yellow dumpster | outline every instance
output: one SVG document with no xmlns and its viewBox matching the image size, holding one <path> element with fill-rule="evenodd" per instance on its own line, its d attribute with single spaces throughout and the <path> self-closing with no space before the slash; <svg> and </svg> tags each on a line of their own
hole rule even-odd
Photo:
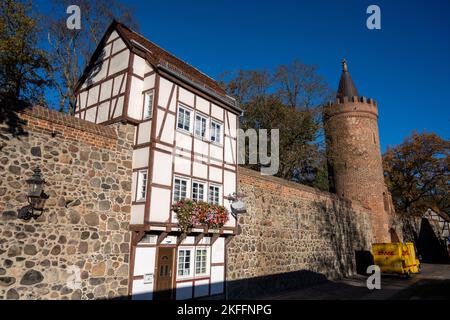
<svg viewBox="0 0 450 320">
<path fill-rule="evenodd" d="M 372 252 L 375 264 L 380 267 L 382 273 L 386 273 L 409 274 L 414 273 L 418 273 L 420 268 L 420 263 L 415 254 L 414 243 L 400 243 L 376 243 L 372 245 Z"/>
</svg>

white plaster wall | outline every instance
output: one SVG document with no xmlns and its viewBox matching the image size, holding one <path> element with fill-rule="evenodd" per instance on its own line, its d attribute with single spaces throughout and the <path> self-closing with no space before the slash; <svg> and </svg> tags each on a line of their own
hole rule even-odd
<svg viewBox="0 0 450 320">
<path fill-rule="evenodd" d="M 224 119 L 224 110 L 220 107 L 214 104 L 212 104 L 211 111 L 211 115 L 215 118 L 221 120 L 223 123 Z"/>
<path fill-rule="evenodd" d="M 144 219 L 145 205 L 141 204 L 137 205 L 132 205 L 131 208 L 131 219 L 130 224 L 142 224 L 144 223 Z"/>
<path fill-rule="evenodd" d="M 181 87 L 179 87 L 179 101 L 180 101 L 188 106 L 193 107 L 194 107 L 194 94 L 191 92 Z"/>
<path fill-rule="evenodd" d="M 116 73 L 125 69 L 128 67 L 130 53 L 129 50 L 125 50 L 111 58 L 110 64 L 109 75 Z"/>
<path fill-rule="evenodd" d="M 214 167 L 210 166 L 209 171 L 210 169 L 209 176 L 210 180 L 217 181 L 215 182 L 222 183 L 222 169 L 221 169 Z"/>
<path fill-rule="evenodd" d="M 143 90 L 147 90 L 151 89 L 155 87 L 155 79 L 156 75 L 154 74 L 151 75 L 145 78 L 144 81 Z"/>
<path fill-rule="evenodd" d="M 173 83 L 166 79 L 160 76 L 159 87 L 158 106 L 163 107 L 161 108 L 166 108 L 168 103 L 171 91 L 174 85 Z M 173 98 L 177 97 L 175 96 L 176 92 L 174 92 Z"/>
<path fill-rule="evenodd" d="M 186 175 L 191 175 L 191 162 L 190 160 L 183 157 L 176 156 L 175 158 L 174 156 L 175 166 L 175 172 Z"/>
<path fill-rule="evenodd" d="M 98 102 L 98 99 L 99 87 L 100 86 L 96 85 L 89 89 L 88 101 L 87 106 L 90 106 Z"/>
<path fill-rule="evenodd" d="M 152 182 L 159 184 L 170 186 L 172 181 L 172 157 L 174 156 L 161 152 L 155 151 L 154 155 L 153 164 L 153 177 Z"/>
<path fill-rule="evenodd" d="M 117 98 L 112 100 L 112 106 L 111 110 L 113 110 L 114 105 L 116 100 L 117 100 L 116 107 L 112 116 L 114 118 L 115 118 L 123 114 L 123 108 L 124 100 L 124 96 L 121 96 Z"/>
<path fill-rule="evenodd" d="M 112 54 L 114 54 L 118 52 L 126 47 L 126 45 L 122 39 L 117 39 L 119 40 L 114 41 L 113 46 Z"/>
<path fill-rule="evenodd" d="M 167 189 L 158 188 L 153 186 L 151 192 L 150 216 L 150 221 L 159 222 L 164 222 L 169 220 L 170 216 L 169 217 L 170 211 L 171 202 L 170 195 L 171 191 Z"/>
<path fill-rule="evenodd" d="M 212 144 L 210 146 L 210 155 L 211 157 L 219 160 L 223 160 L 223 147 Z"/>
<path fill-rule="evenodd" d="M 223 293 L 224 281 L 224 267 L 222 266 L 212 266 L 211 269 L 211 295 L 215 294 L 219 294 Z"/>
<path fill-rule="evenodd" d="M 126 80 L 127 82 L 126 76 L 127 75 L 124 74 L 114 77 L 114 81 L 113 96 L 115 96 L 119 94 L 124 92 L 126 87 Z"/>
<path fill-rule="evenodd" d="M 155 263 L 155 256 L 156 248 L 142 247 L 136 246 L 135 260 L 134 271 L 134 276 L 140 276 L 145 274 L 154 273 Z"/>
<path fill-rule="evenodd" d="M 145 143 L 150 142 L 151 125 L 152 123 L 151 121 L 147 121 L 139 124 L 139 131 L 137 139 L 137 144 L 141 144 Z"/>
<path fill-rule="evenodd" d="M 191 150 L 192 148 L 192 137 L 188 135 L 178 132 L 176 132 L 176 146 L 187 150 Z"/>
<path fill-rule="evenodd" d="M 110 79 L 101 84 L 100 101 L 103 101 L 110 98 L 111 97 L 112 81 L 114 80 Z"/>
<path fill-rule="evenodd" d="M 208 166 L 204 164 L 201 164 L 197 162 L 194 162 L 193 167 L 193 175 L 200 178 L 207 179 L 208 170 Z"/>
<path fill-rule="evenodd" d="M 146 61 L 141 57 L 137 55 L 134 56 L 133 68 L 133 72 L 141 77 L 144 77 L 144 74 L 149 71 L 147 71 L 148 69 Z"/>
<path fill-rule="evenodd" d="M 146 148 L 141 148 L 133 150 L 133 157 L 132 164 L 133 168 L 139 168 L 146 167 L 148 166 L 149 154 L 149 147 L 144 147 Z"/>
<path fill-rule="evenodd" d="M 175 133 L 174 130 L 175 120 L 175 116 L 171 114 L 167 114 L 165 123 L 161 136 L 161 140 L 164 142 L 171 144 L 173 143 Z"/>
<path fill-rule="evenodd" d="M 209 114 L 210 102 L 205 99 L 199 96 L 197 96 L 196 99 L 196 108 L 202 112 L 206 114 Z"/>
<path fill-rule="evenodd" d="M 211 251 L 211 259 L 212 263 L 224 263 L 225 247 L 225 239 L 224 237 L 220 237 L 213 243 Z"/>
<path fill-rule="evenodd" d="M 97 123 L 101 123 L 107 121 L 109 116 L 109 106 L 110 102 L 108 101 L 100 104 L 100 105 L 98 108 Z"/>
<path fill-rule="evenodd" d="M 131 118 L 138 120 L 142 119 L 143 101 L 143 99 L 144 95 L 142 94 L 143 88 L 143 81 L 133 76 L 132 75 L 131 80 L 130 93 L 128 109 L 128 116 Z"/>
<path fill-rule="evenodd" d="M 91 109 L 86 110 L 86 116 L 85 120 L 93 122 L 95 122 L 96 110 L 98 109 L 94 108 L 89 108 Z"/>
<path fill-rule="evenodd" d="M 132 293 L 132 300 L 152 300 L 153 298 L 153 283 L 151 284 L 144 284 L 144 280 L 142 279 L 136 279 L 138 280 L 133 280 Z"/>
</svg>

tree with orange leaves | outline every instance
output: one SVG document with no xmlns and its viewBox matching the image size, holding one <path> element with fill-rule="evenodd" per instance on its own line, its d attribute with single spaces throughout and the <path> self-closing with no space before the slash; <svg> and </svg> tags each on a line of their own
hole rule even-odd
<svg viewBox="0 0 450 320">
<path fill-rule="evenodd" d="M 397 212 L 413 215 L 422 215 L 427 209 L 431 209 L 436 212 L 442 212 L 450 215 L 450 141 L 442 138 L 434 133 L 419 133 L 415 132 L 405 139 L 403 143 L 393 148 L 389 148 L 383 156 L 383 164 L 386 183 L 392 195 L 395 207 Z"/>
</svg>

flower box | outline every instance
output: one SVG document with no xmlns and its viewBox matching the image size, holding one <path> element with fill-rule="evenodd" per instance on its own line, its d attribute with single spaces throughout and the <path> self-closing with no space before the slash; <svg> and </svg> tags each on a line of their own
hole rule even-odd
<svg viewBox="0 0 450 320">
<path fill-rule="evenodd" d="M 189 199 L 185 199 L 179 201 L 172 205 L 172 210 L 176 213 L 179 225 L 182 231 L 185 232 L 190 231 L 194 226 L 201 225 L 207 226 L 210 232 L 219 232 L 219 229 L 228 221 L 229 217 L 227 209 L 223 206 L 210 204 L 202 201 L 194 201 Z"/>
</svg>

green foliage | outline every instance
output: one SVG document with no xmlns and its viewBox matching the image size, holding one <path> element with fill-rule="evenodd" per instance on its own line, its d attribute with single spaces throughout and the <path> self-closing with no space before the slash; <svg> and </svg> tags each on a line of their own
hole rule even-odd
<svg viewBox="0 0 450 320">
<path fill-rule="evenodd" d="M 230 94 L 237 97 L 244 111 L 240 125 L 243 130 L 252 129 L 268 129 L 269 137 L 272 129 L 279 129 L 279 155 L 280 167 L 276 176 L 316 187 L 328 191 L 328 183 L 324 147 L 321 142 L 322 129 L 321 110 L 320 105 L 329 100 L 331 93 L 324 81 L 316 72 L 316 67 L 306 65 L 296 60 L 288 65 L 282 65 L 272 72 L 264 70 L 238 71 L 224 85 Z M 245 166 L 258 171 L 261 165 L 246 164 Z M 248 148 L 246 148 L 246 158 L 248 161 Z M 270 147 L 270 138 L 268 143 Z"/>
<path fill-rule="evenodd" d="M 38 26 L 38 20 L 31 15 L 32 6 L 30 1 L 22 1 L 4 0 L 0 2 L 0 93 L 2 101 L 2 109 L 8 106 L 9 108 L 23 104 L 43 104 L 44 100 L 43 96 L 44 90 L 50 83 L 48 76 L 51 68 L 45 51 L 38 47 L 39 36 L 41 31 Z"/>
</svg>

